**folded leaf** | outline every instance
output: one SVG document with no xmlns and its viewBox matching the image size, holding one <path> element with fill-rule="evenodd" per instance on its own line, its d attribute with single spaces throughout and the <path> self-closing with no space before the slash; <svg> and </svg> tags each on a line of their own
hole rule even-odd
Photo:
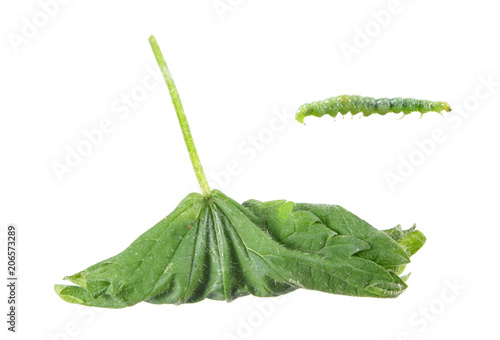
<svg viewBox="0 0 500 340">
<path fill-rule="evenodd" d="M 301 288 L 353 296 L 396 297 L 408 287 L 390 268 L 410 262 L 406 250 L 385 232 L 379 231 L 339 206 L 300 204 L 284 201 L 260 202 L 252 200 L 241 205 L 217 190 L 213 190 L 208 198 L 196 193 L 188 195 L 170 215 L 143 234 L 122 253 L 67 278 L 77 286 L 56 285 L 56 291 L 63 300 L 88 306 L 119 308 L 133 305 L 142 301 L 158 304 L 169 303 L 176 304 L 196 302 L 205 299 L 232 301 L 238 297 L 250 294 L 263 297 L 277 296 Z"/>
</svg>

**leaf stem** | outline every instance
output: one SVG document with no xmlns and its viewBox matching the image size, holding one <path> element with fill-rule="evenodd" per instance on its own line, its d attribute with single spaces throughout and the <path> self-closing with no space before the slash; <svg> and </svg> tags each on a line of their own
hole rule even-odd
<svg viewBox="0 0 500 340">
<path fill-rule="evenodd" d="M 201 189 L 204 196 L 208 197 L 210 193 L 210 189 L 199 158 L 183 107 L 174 81 L 158 44 L 154 36 L 152 34 L 149 39 L 150 44 L 158 64 L 164 77 L 169 90 L 172 101 L 175 108 L 186 146 L 188 150 L 193 168 Z"/>
</svg>

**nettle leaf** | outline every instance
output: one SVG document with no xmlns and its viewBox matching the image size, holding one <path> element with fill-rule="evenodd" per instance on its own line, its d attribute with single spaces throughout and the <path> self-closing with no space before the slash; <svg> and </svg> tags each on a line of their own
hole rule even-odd
<svg viewBox="0 0 500 340">
<path fill-rule="evenodd" d="M 209 189 L 175 85 L 155 39 L 151 36 L 150 41 L 155 55 L 167 82 L 193 166 L 203 194 L 193 193 L 186 196 L 173 212 L 139 237 L 125 251 L 66 278 L 74 285 L 55 285 L 55 291 L 64 301 L 90 306 L 116 308 L 131 306 L 143 301 L 155 304 L 173 304 L 192 303 L 207 299 L 231 301 L 245 295 L 269 297 L 285 294 L 299 288 L 352 296 L 388 298 L 396 297 L 406 289 L 406 276 L 400 276 L 411 257 L 425 243 L 425 236 L 413 227 L 405 231 L 399 226 L 383 231 L 378 230 L 345 209 L 334 205 L 296 203 L 284 200 L 265 202 L 250 200 L 240 204 L 218 190 Z"/>
<path fill-rule="evenodd" d="M 299 288 L 311 289 L 337 294 L 374 297 L 396 297 L 406 289 L 406 284 L 390 268 L 409 263 L 409 255 L 405 248 L 385 232 L 379 231 L 341 207 L 330 205 L 297 204 L 286 201 L 261 202 L 250 200 L 241 205 L 217 190 L 213 190 L 208 197 L 195 193 L 189 194 L 169 216 L 142 235 L 123 252 L 74 275 L 66 278 L 78 286 L 56 285 L 57 294 L 66 301 L 90 306 L 119 308 L 133 305 L 142 301 L 158 304 L 170 303 L 177 304 L 197 302 L 206 298 L 230 301 L 249 294 L 262 297 L 270 297 L 284 294 Z M 415 247 L 410 238 L 400 237 L 411 249 Z"/>
</svg>

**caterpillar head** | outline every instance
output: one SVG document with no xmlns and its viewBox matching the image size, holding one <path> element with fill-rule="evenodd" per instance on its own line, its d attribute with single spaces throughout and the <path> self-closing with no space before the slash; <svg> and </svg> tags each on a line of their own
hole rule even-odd
<svg viewBox="0 0 500 340">
<path fill-rule="evenodd" d="M 313 111 L 313 108 L 311 104 L 302 104 L 304 105 L 300 106 L 296 113 L 295 119 L 299 122 L 299 123 L 304 124 L 304 118 L 311 115 Z"/>
<path fill-rule="evenodd" d="M 299 108 L 296 113 L 295 119 L 302 124 L 304 124 L 304 118 L 308 116 L 313 116 L 320 117 L 327 113 L 326 108 L 327 110 L 327 108 L 323 102 L 315 102 L 311 103 L 305 104 L 300 107 Z"/>
<path fill-rule="evenodd" d="M 431 105 L 431 107 L 432 111 L 439 112 L 443 111 L 450 112 L 451 110 L 451 109 L 450 105 L 446 102 L 433 102 Z"/>
</svg>

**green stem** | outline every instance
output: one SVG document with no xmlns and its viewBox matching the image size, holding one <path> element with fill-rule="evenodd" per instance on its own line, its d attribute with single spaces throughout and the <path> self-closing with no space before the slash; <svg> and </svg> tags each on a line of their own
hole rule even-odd
<svg viewBox="0 0 500 340">
<path fill-rule="evenodd" d="M 210 188 L 205 175 L 198 155 L 184 110 L 174 81 L 158 44 L 154 36 L 150 36 L 149 41 L 158 64 L 164 77 L 169 90 L 172 101 L 176 111 L 186 146 L 188 150 L 192 165 L 200 186 L 202 192 L 205 197 L 209 196 L 210 192 Z"/>
</svg>

